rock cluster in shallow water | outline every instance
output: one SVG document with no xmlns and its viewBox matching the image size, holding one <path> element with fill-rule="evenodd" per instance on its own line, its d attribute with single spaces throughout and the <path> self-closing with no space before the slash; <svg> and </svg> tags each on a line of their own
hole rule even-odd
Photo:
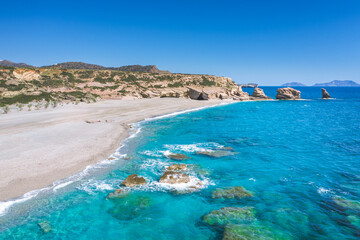
<svg viewBox="0 0 360 240">
<path fill-rule="evenodd" d="M 146 183 L 146 182 L 145 178 L 141 177 L 136 174 L 131 174 L 133 175 L 129 175 L 122 183 L 122 185 L 126 186 L 127 187 L 133 187 L 141 185 L 145 185 Z"/>
<path fill-rule="evenodd" d="M 167 170 L 162 176 L 159 181 L 160 183 L 173 184 L 187 183 L 190 182 L 190 176 L 184 173 L 179 172 L 175 171 Z"/>
<path fill-rule="evenodd" d="M 167 167 L 166 170 L 173 171 L 183 171 L 187 169 L 187 165 L 183 164 L 174 164 L 172 165 Z"/>
</svg>

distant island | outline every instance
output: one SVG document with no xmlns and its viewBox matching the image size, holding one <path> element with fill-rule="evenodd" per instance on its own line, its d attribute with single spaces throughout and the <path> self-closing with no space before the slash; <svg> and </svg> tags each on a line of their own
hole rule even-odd
<svg viewBox="0 0 360 240">
<path fill-rule="evenodd" d="M 317 83 L 312 86 L 321 87 L 360 87 L 360 84 L 357 83 L 351 80 L 333 80 L 333 81 L 326 83 Z"/>
<path fill-rule="evenodd" d="M 357 83 L 351 80 L 333 80 L 333 81 L 325 83 L 317 83 L 311 86 L 318 87 L 360 87 L 360 84 Z M 299 82 L 291 82 L 283 84 L 280 86 L 293 87 L 301 87 L 306 86 L 306 85 Z"/>
<path fill-rule="evenodd" d="M 303 86 L 307 86 L 303 84 L 298 82 L 290 82 L 288 83 L 283 84 L 280 86 L 287 86 L 294 87 Z"/>
</svg>

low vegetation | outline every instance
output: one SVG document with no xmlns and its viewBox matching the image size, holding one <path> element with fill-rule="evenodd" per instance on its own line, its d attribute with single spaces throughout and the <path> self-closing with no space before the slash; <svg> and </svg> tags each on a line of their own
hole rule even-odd
<svg viewBox="0 0 360 240">
<path fill-rule="evenodd" d="M 96 68 L 96 66 L 86 66 L 82 69 L 71 69 L 74 64 L 70 63 L 66 65 L 45 67 L 40 68 L 30 67 L 20 68 L 8 66 L 0 66 L 0 106 L 4 114 L 13 109 L 21 110 L 26 108 L 30 111 L 36 109 L 54 107 L 65 102 L 69 103 L 92 102 L 102 98 L 117 98 L 126 96 L 137 97 L 143 97 L 156 96 L 161 96 L 163 91 L 186 91 L 187 87 L 220 87 L 224 89 L 233 87 L 235 83 L 228 78 L 206 75 L 184 74 L 175 74 L 160 71 L 154 66 L 129 66 L 118 68 Z M 77 67 L 84 66 L 79 63 L 79 66 L 75 63 Z"/>
</svg>

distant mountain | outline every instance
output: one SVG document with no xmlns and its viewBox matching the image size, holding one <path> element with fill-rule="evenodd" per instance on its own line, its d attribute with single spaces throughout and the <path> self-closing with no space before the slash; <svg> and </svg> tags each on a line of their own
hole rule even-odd
<svg viewBox="0 0 360 240">
<path fill-rule="evenodd" d="M 351 80 L 333 80 L 333 81 L 326 83 L 318 83 L 313 85 L 313 86 L 322 87 L 360 87 L 360 84 L 357 83 Z"/>
<path fill-rule="evenodd" d="M 283 84 L 280 86 L 290 86 L 291 88 L 291 86 L 295 87 L 302 86 L 307 86 L 303 84 L 298 82 L 290 82 L 288 83 Z"/>
<path fill-rule="evenodd" d="M 40 68 L 56 68 L 73 69 L 98 69 L 96 70 L 106 69 L 105 67 L 98 65 L 85 63 L 83 62 L 63 62 L 65 63 L 60 63 L 48 66 L 43 66 Z"/>
<path fill-rule="evenodd" d="M 28 68 L 33 68 L 35 67 L 24 63 L 16 63 L 6 60 L 0 60 L 0 66 L 9 67 L 13 67 Z"/>
</svg>

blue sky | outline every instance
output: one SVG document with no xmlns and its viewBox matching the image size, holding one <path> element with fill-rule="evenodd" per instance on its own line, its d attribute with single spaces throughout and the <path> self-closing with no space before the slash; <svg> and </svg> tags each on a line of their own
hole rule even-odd
<svg viewBox="0 0 360 240">
<path fill-rule="evenodd" d="M 230 77 L 237 82 L 256 82 L 262 85 L 276 85 L 292 81 L 298 81 L 307 84 L 330 81 L 336 79 L 349 79 L 360 82 L 360 0 L 324 1 L 291 0 L 283 1 L 270 0 L 224 1 L 173 1 L 68 1 L 5 1 L 1 2 L 0 27 L 0 59 L 6 59 L 17 62 L 23 62 L 37 66 L 53 64 L 66 61 L 80 61 L 108 66 L 118 66 L 136 64 L 148 65 L 155 64 L 161 69 L 173 72 L 190 73 L 204 73 Z"/>
</svg>

